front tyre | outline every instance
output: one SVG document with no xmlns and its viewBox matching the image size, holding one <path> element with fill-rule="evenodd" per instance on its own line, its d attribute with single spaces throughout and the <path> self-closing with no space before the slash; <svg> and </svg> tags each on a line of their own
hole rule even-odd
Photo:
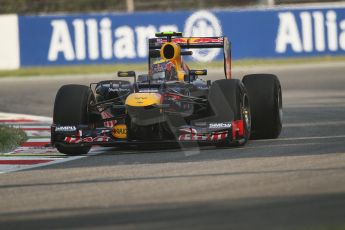
<svg viewBox="0 0 345 230">
<path fill-rule="evenodd" d="M 282 109 L 282 92 L 280 82 L 277 76 L 270 74 L 253 74 L 244 76 L 242 81 L 246 88 L 249 96 L 251 113 L 252 117 L 252 133 L 251 135 L 252 139 L 269 139 L 276 138 L 280 135 L 282 127 L 282 118 L 283 114 Z"/>
<path fill-rule="evenodd" d="M 243 134 L 238 141 L 234 143 L 234 139 L 220 145 L 231 145 L 235 144 L 240 145 L 244 145 L 250 137 L 251 131 L 251 113 L 249 104 L 249 100 L 246 89 L 239 79 L 222 79 L 214 82 L 211 87 L 209 93 L 209 102 L 212 108 L 216 115 L 215 120 L 218 121 L 224 121 L 228 120 L 237 121 L 243 121 Z M 239 138 L 238 137 L 231 137 L 233 138 Z"/>
<path fill-rule="evenodd" d="M 54 105 L 53 122 L 54 124 L 64 126 L 74 126 L 89 124 L 88 107 L 92 98 L 92 92 L 89 87 L 81 85 L 75 85 L 71 84 L 62 86 L 58 91 L 56 96 Z M 71 144 L 61 145 L 57 144 L 56 147 L 59 152 L 69 155 L 76 155 L 85 154 L 89 152 L 91 146 L 80 146 Z"/>
</svg>

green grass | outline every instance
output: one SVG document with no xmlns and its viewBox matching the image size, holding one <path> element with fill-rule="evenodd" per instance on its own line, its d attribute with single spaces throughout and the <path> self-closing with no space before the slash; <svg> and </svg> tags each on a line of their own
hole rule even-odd
<svg viewBox="0 0 345 230">
<path fill-rule="evenodd" d="M 25 141 L 27 137 L 25 133 L 25 132 L 20 129 L 14 128 L 4 125 L 0 125 L 0 153 L 3 153 L 8 152 L 13 150 L 17 147 L 24 141 Z"/>
<path fill-rule="evenodd" d="M 94 65 L 72 66 L 46 67 L 38 67 L 22 68 L 18 70 L 4 70 L 0 71 L 0 77 L 21 76 L 33 76 L 56 75 L 61 75 L 86 74 L 109 73 L 115 73 L 120 70 L 124 70 L 147 71 L 147 63 L 138 63 L 136 64 L 124 64 L 102 65 Z M 302 58 L 267 59 L 253 59 L 239 60 L 232 63 L 233 67 L 243 67 L 262 66 L 267 65 L 271 66 L 284 65 L 299 64 L 331 62 L 345 62 L 345 56 L 326 56 L 324 57 Z M 190 63 L 190 67 L 199 68 L 223 68 L 223 61 L 214 61 L 216 62 L 204 63 Z"/>
</svg>

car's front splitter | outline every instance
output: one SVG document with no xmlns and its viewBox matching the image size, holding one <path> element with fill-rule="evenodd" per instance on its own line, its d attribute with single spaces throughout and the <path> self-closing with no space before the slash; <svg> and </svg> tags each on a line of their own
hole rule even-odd
<svg viewBox="0 0 345 230">
<path fill-rule="evenodd" d="M 216 144 L 224 143 L 229 144 L 241 144 L 245 142 L 244 133 L 243 120 L 223 123 L 208 124 L 208 127 L 184 126 L 179 128 L 174 139 L 148 139 L 142 140 L 132 139 L 128 139 L 126 134 L 121 135 L 115 132 L 116 128 L 96 128 L 92 129 L 87 126 L 62 126 L 52 125 L 51 130 L 51 142 L 53 146 L 59 145 L 64 146 L 89 146 L 93 145 L 112 146 L 135 145 L 143 144 L 174 143 L 181 143 Z"/>
</svg>

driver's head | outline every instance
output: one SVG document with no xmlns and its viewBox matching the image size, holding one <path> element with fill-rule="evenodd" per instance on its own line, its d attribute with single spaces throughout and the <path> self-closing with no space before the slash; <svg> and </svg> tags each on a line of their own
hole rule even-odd
<svg viewBox="0 0 345 230">
<path fill-rule="evenodd" d="M 150 72 L 151 80 L 161 80 L 170 81 L 177 80 L 177 74 L 175 65 L 170 61 L 167 61 L 161 60 L 156 62 L 151 65 L 151 70 Z"/>
<path fill-rule="evenodd" d="M 166 65 L 166 80 L 169 81 L 173 81 L 178 80 L 176 68 L 174 64 L 172 62 L 168 61 Z"/>
</svg>

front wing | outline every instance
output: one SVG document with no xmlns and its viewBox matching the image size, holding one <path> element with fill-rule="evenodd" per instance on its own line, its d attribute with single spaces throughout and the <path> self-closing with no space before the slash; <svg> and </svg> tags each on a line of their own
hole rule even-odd
<svg viewBox="0 0 345 230">
<path fill-rule="evenodd" d="M 87 146 L 94 145 L 110 146 L 131 145 L 146 143 L 179 142 L 193 142 L 210 144 L 225 143 L 233 143 L 240 144 L 245 142 L 244 124 L 243 120 L 236 121 L 220 123 L 204 123 L 203 126 L 183 126 L 178 128 L 175 135 L 175 139 L 161 139 L 143 140 L 129 139 L 125 133 L 120 134 L 116 133 L 118 131 L 116 125 L 112 128 L 105 127 L 101 128 L 91 128 L 87 126 L 79 125 L 81 126 L 65 126 L 51 125 L 51 142 L 53 146 L 60 145 L 66 146 L 71 145 Z"/>
</svg>

